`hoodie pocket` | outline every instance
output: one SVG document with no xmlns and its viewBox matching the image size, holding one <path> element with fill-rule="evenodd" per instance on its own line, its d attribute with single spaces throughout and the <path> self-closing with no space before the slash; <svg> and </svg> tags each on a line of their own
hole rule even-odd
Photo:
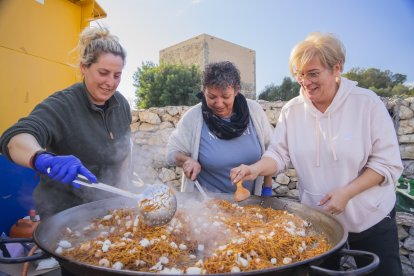
<svg viewBox="0 0 414 276">
<path fill-rule="evenodd" d="M 379 209 L 384 199 L 383 199 L 386 194 L 387 190 L 388 187 L 379 186 L 375 186 L 367 190 L 353 198 L 353 201 L 363 209 L 371 211 L 371 212 L 376 211 Z"/>
<path fill-rule="evenodd" d="M 318 193 L 307 191 L 309 190 L 304 189 L 301 191 L 300 200 L 301 198 L 301 203 L 303 203 L 311 207 L 316 208 L 322 208 L 319 205 L 320 200 L 326 195 Z"/>
</svg>

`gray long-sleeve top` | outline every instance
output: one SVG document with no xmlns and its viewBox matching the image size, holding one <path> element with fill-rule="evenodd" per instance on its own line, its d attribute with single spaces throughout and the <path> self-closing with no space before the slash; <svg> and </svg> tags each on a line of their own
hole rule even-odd
<svg viewBox="0 0 414 276">
<path fill-rule="evenodd" d="M 28 133 L 34 136 L 42 147 L 58 155 L 73 155 L 78 157 L 85 166 L 96 175 L 99 181 L 116 185 L 121 178 L 121 168 L 130 151 L 130 131 L 131 115 L 129 105 L 125 98 L 117 91 L 107 102 L 108 106 L 105 111 L 95 106 L 90 100 L 84 83 L 77 83 L 61 91 L 55 93 L 36 106 L 30 115 L 21 119 L 14 125 L 5 131 L 0 139 L 0 152 L 10 158 L 7 145 L 12 137 L 21 133 Z M 34 193 L 34 197 L 38 210 L 45 215 L 50 215 L 67 208 L 110 195 L 98 193 L 96 189 L 86 188 L 75 189 L 70 185 L 58 183 L 43 175 Z"/>
</svg>

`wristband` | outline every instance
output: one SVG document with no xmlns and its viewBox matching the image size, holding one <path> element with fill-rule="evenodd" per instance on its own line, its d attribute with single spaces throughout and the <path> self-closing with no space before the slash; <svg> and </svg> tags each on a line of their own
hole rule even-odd
<svg viewBox="0 0 414 276">
<path fill-rule="evenodd" d="M 42 154 L 47 154 L 56 155 L 54 154 L 42 149 L 43 150 L 39 150 L 35 152 L 32 156 L 29 161 L 29 164 L 31 168 L 37 171 L 37 169 L 35 167 L 35 162 L 38 156 Z"/>
<path fill-rule="evenodd" d="M 261 196 L 272 196 L 272 189 L 273 191 L 272 187 L 268 187 L 264 186 L 262 188 Z"/>
</svg>

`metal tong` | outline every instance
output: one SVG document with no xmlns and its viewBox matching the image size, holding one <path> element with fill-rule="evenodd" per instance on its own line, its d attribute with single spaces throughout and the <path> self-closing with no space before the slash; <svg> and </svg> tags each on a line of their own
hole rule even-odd
<svg viewBox="0 0 414 276">
<path fill-rule="evenodd" d="M 148 186 L 141 194 L 137 194 L 121 189 L 100 182 L 98 183 L 90 183 L 87 178 L 79 174 L 78 174 L 76 179 L 72 182 L 88 187 L 102 190 L 123 196 L 137 200 L 138 208 L 143 216 L 145 224 L 152 226 L 160 226 L 169 222 L 175 214 L 177 207 L 177 202 L 175 194 L 170 187 L 164 184 L 153 184 Z"/>
<path fill-rule="evenodd" d="M 211 199 L 210 198 L 204 190 L 201 185 L 198 181 L 197 178 L 194 182 L 195 185 L 203 197 L 204 201 L 205 200 Z"/>
</svg>

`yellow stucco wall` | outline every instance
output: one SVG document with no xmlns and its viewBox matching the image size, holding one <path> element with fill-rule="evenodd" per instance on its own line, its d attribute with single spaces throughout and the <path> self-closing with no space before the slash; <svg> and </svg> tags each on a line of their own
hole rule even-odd
<svg viewBox="0 0 414 276">
<path fill-rule="evenodd" d="M 93 19 L 98 17 L 96 13 L 99 7 L 102 16 L 106 15 L 93 0 L 0 0 L 0 134 L 20 118 L 28 115 L 34 106 L 51 94 L 68 86 L 80 79 L 80 75 L 76 66 L 77 61 L 76 52 L 70 52 L 76 47 L 80 31 Z"/>
</svg>

